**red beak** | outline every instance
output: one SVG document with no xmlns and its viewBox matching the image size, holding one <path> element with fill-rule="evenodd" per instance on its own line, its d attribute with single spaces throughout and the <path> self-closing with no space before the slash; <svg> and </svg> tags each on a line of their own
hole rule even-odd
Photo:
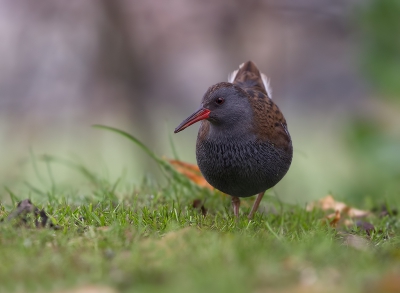
<svg viewBox="0 0 400 293">
<path fill-rule="evenodd" d="M 174 133 L 177 133 L 183 130 L 189 126 L 201 120 L 207 119 L 208 118 L 211 111 L 207 109 L 203 108 L 200 108 L 199 110 L 194 113 L 186 119 L 175 129 Z"/>
</svg>

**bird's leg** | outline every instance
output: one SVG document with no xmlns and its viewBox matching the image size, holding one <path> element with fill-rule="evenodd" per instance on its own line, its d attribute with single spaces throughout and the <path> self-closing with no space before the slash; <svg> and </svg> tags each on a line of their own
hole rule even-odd
<svg viewBox="0 0 400 293">
<path fill-rule="evenodd" d="M 234 214 L 236 218 L 239 218 L 239 213 L 240 201 L 239 197 L 231 196 L 231 198 Z"/>
<path fill-rule="evenodd" d="M 248 216 L 249 221 L 250 220 L 252 219 L 254 214 L 258 209 L 260 203 L 264 195 L 265 191 L 263 192 L 262 192 L 258 194 L 256 199 L 250 212 Z"/>
</svg>

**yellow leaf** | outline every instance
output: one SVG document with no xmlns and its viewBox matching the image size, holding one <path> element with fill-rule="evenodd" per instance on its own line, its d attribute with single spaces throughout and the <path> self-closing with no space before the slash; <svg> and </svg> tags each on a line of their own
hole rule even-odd
<svg viewBox="0 0 400 293">
<path fill-rule="evenodd" d="M 167 159 L 168 162 L 180 173 L 201 187 L 203 187 L 207 188 L 211 190 L 215 190 L 214 189 L 205 179 L 202 175 L 197 165 L 191 164 L 177 160 L 173 160 Z"/>
</svg>

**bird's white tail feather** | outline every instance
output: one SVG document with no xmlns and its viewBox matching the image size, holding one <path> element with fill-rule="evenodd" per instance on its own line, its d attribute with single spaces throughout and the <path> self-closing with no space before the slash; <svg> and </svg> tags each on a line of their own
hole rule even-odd
<svg viewBox="0 0 400 293">
<path fill-rule="evenodd" d="M 228 82 L 233 83 L 240 68 L 243 68 L 241 67 L 245 64 L 243 63 L 239 65 L 239 69 L 235 70 L 231 73 L 228 76 Z"/>
<path fill-rule="evenodd" d="M 261 73 L 261 77 L 265 88 L 268 95 L 268 97 L 272 99 L 272 89 L 270 85 L 270 81 L 268 77 L 263 73 Z M 243 62 L 241 65 L 240 63 L 239 69 L 235 70 L 231 73 L 228 76 L 228 82 L 233 83 L 236 77 L 239 70 L 244 64 Z"/>
<path fill-rule="evenodd" d="M 272 89 L 270 85 L 270 79 L 263 73 L 261 73 L 262 80 L 267 93 L 269 98 L 272 99 Z"/>
<path fill-rule="evenodd" d="M 228 74 L 228 81 L 229 83 L 233 83 L 234 80 L 238 72 L 238 70 L 233 71 L 232 73 Z"/>
</svg>

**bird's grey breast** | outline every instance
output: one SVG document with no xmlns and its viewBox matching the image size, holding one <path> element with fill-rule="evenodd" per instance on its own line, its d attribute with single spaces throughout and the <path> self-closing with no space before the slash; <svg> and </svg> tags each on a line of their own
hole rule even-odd
<svg viewBox="0 0 400 293">
<path fill-rule="evenodd" d="M 266 190 L 272 187 L 286 174 L 291 162 L 291 156 L 268 142 L 259 142 L 254 139 L 222 140 L 215 139 L 208 137 L 204 134 L 200 128 L 197 144 L 196 152 L 197 162 L 203 175 L 210 184 L 220 190 L 230 195 L 242 197 L 250 196 Z"/>
</svg>

